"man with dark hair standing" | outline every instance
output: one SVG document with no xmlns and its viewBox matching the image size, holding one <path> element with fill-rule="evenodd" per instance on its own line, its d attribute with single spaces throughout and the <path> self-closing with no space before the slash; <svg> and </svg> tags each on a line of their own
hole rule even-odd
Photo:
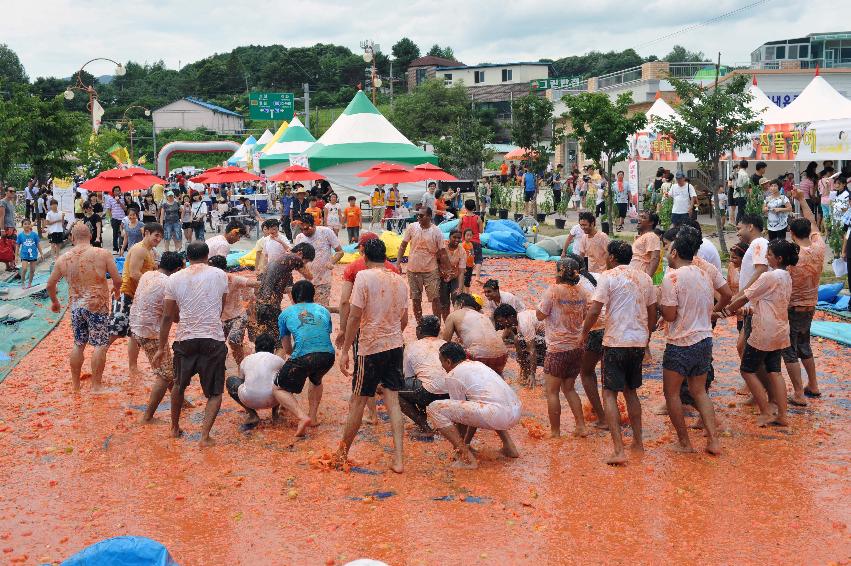
<svg viewBox="0 0 851 566">
<path fill-rule="evenodd" d="M 187 246 L 186 255 L 190 266 L 170 276 L 166 284 L 162 322 L 159 335 L 159 349 L 154 362 L 160 365 L 165 357 L 171 327 L 175 322 L 179 323 L 172 349 L 174 353 L 175 384 L 171 394 L 171 434 L 175 439 L 181 436 L 179 421 L 184 399 L 184 392 L 194 374 L 198 374 L 203 393 L 207 399 L 200 442 L 202 446 L 213 445 L 210 432 L 221 405 L 225 376 L 225 362 L 228 351 L 221 321 L 221 313 L 227 298 L 228 281 L 225 272 L 208 265 L 209 248 L 206 243 L 194 242 Z"/>
<path fill-rule="evenodd" d="M 810 329 L 816 305 L 818 301 L 818 291 L 826 250 L 826 244 L 819 231 L 816 219 L 802 191 L 793 191 L 791 197 L 798 200 L 803 217 L 792 220 L 789 225 L 792 241 L 800 247 L 798 264 L 787 267 L 792 283 L 792 289 L 788 312 L 790 328 L 790 347 L 784 350 L 783 357 L 793 388 L 793 396 L 789 401 L 794 405 L 802 406 L 807 404 L 805 397 L 820 397 L 816 371 L 816 366 L 810 343 Z M 808 379 L 808 386 L 803 386 L 801 376 L 801 364 L 805 368 Z"/>
<path fill-rule="evenodd" d="M 336 233 L 328 227 L 315 225 L 315 218 L 310 214 L 306 214 L 301 217 L 302 231 L 294 240 L 294 244 L 306 243 L 312 246 L 315 252 L 315 257 L 312 262 L 311 269 L 313 276 L 312 282 L 316 288 L 315 302 L 326 307 L 330 305 L 333 266 L 341 259 L 344 253 Z"/>
<path fill-rule="evenodd" d="M 614 240 L 609 243 L 608 270 L 601 274 L 583 325 L 582 344 L 586 343 L 588 335 L 600 315 L 602 308 L 606 306 L 606 323 L 603 341 L 603 393 L 606 417 L 614 445 L 614 453 L 605 462 L 611 465 L 625 464 L 627 460 L 624 450 L 620 426 L 620 415 L 617 403 L 617 394 L 622 391 L 625 399 L 633 434 L 632 450 L 643 453 L 641 407 L 637 392 L 642 383 L 642 363 L 651 334 L 657 323 L 656 294 L 651 277 L 641 270 L 629 267 L 632 256 L 632 248 L 623 240 Z"/>
<path fill-rule="evenodd" d="M 131 335 L 145 353 L 157 378 L 156 382 L 152 388 L 148 404 L 141 420 L 143 424 L 151 423 L 155 412 L 165 394 L 167 388 L 172 387 L 174 381 L 173 362 L 170 354 L 166 348 L 164 358 L 158 363 L 154 363 L 159 347 L 159 335 L 164 304 L 165 287 L 169 276 L 183 267 L 183 261 L 178 252 L 164 252 L 160 260 L 158 270 L 146 272 L 140 279 L 134 297 L 134 301 L 130 308 L 129 320 Z"/>
<path fill-rule="evenodd" d="M 766 171 L 767 165 L 764 161 L 758 161 L 755 166 L 755 171 L 753 175 L 751 175 L 750 181 L 755 187 L 759 187 L 760 183 L 764 176 Z"/>
<path fill-rule="evenodd" d="M 609 236 L 596 228 L 596 219 L 592 213 L 587 211 L 578 213 L 579 225 L 584 235 L 580 239 L 575 247 L 577 255 L 587 259 L 588 270 L 595 273 L 600 273 L 605 271 L 608 254 L 607 248 L 609 240 Z M 562 253 L 562 257 L 566 256 L 567 244 Z M 639 234 L 641 229 L 639 225 Z"/>
<path fill-rule="evenodd" d="M 654 231 L 659 221 L 658 214 L 651 212 L 643 211 L 639 214 L 638 221 L 638 236 L 633 243 L 632 248 L 632 259 L 629 266 L 647 274 L 652 278 L 656 271 L 659 265 L 661 252 L 661 241 L 659 237 Z"/>
<path fill-rule="evenodd" d="M 419 322 L 422 316 L 422 295 L 424 290 L 432 306 L 432 314 L 439 316 L 441 311 L 439 294 L 440 286 L 440 270 L 449 263 L 442 233 L 432 222 L 432 210 L 428 208 L 420 208 L 417 212 L 418 222 L 410 224 L 406 230 L 397 253 L 397 262 L 401 272 L 402 259 L 410 244 L 410 252 L 408 260 L 408 278 L 415 319 Z"/>
<path fill-rule="evenodd" d="M 631 195 L 634 191 L 629 181 L 624 179 L 624 171 L 618 171 L 616 175 L 616 179 L 613 186 L 614 194 L 614 202 L 617 208 L 618 212 L 616 223 L 616 231 L 622 231 L 624 226 L 624 220 L 627 214 Z"/>
<path fill-rule="evenodd" d="M 745 207 L 747 202 L 747 198 L 750 190 L 749 187 L 751 180 L 748 171 L 748 161 L 744 159 L 740 161 L 738 170 L 734 182 L 733 199 L 736 209 L 736 215 L 733 223 L 738 224 L 745 212 Z"/>
<path fill-rule="evenodd" d="M 358 352 L 352 384 L 353 393 L 350 401 L 349 414 L 345 425 L 342 442 L 336 456 L 339 464 L 346 462 L 348 452 L 361 425 L 364 408 L 369 398 L 373 397 L 379 384 L 383 386 L 383 398 L 389 414 L 393 431 L 394 447 L 394 456 L 391 468 L 395 473 L 402 473 L 404 468 L 403 455 L 403 439 L 404 425 L 398 399 L 398 392 L 403 386 L 403 358 L 404 342 L 402 334 L 408 323 L 408 290 L 402 278 L 397 274 L 385 268 L 386 252 L 384 242 L 376 239 L 366 242 L 363 248 L 368 268 L 357 275 L 352 291 L 351 304 L 343 346 L 339 353 L 339 365 L 344 375 L 349 375 L 349 354 L 356 336 L 358 336 Z"/>
</svg>

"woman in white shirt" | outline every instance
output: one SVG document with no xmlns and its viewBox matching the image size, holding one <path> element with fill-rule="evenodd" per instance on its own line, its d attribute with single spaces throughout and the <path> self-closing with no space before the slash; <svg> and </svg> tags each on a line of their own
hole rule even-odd
<svg viewBox="0 0 851 566">
<path fill-rule="evenodd" d="M 331 193 L 329 202 L 324 205 L 324 224 L 333 231 L 337 236 L 342 226 L 342 207 L 338 201 L 338 197 L 336 193 Z"/>
<path fill-rule="evenodd" d="M 786 234 L 788 226 L 788 218 L 789 214 L 793 209 L 789 200 L 785 195 L 780 194 L 779 189 L 779 183 L 776 179 L 768 182 L 769 186 L 764 205 L 763 210 L 767 215 L 767 227 L 769 236 L 768 240 L 781 239 L 786 239 Z M 765 184 L 763 179 L 760 184 Z"/>
</svg>

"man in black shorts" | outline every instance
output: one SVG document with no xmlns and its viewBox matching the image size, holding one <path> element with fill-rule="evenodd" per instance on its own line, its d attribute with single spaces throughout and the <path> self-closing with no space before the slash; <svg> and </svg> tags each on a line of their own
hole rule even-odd
<svg viewBox="0 0 851 566">
<path fill-rule="evenodd" d="M 399 400 L 402 412 L 420 427 L 421 431 L 432 432 L 427 420 L 426 407 L 435 400 L 450 399 L 445 387 L 445 371 L 440 363 L 439 349 L 446 342 L 438 337 L 440 330 L 440 319 L 432 315 L 425 315 L 416 328 L 417 341 L 406 346 L 403 361 L 404 387 L 399 393 Z"/>
<path fill-rule="evenodd" d="M 394 457 L 391 469 L 397 473 L 403 473 L 403 439 L 404 425 L 397 392 L 403 387 L 403 356 L 404 342 L 402 334 L 408 322 L 408 289 L 401 276 L 385 267 L 386 249 L 384 242 L 374 238 L 363 245 L 367 268 L 357 274 L 351 294 L 350 309 L 343 345 L 339 354 L 339 365 L 344 375 L 351 375 L 349 368 L 349 354 L 356 336 L 358 336 L 358 357 L 352 383 L 353 394 L 350 401 L 349 414 L 344 430 L 342 442 L 336 454 L 336 464 L 341 466 L 346 462 L 349 449 L 360 427 L 367 400 L 375 395 L 378 384 L 383 386 L 383 396 L 393 430 L 394 448 Z"/>
<path fill-rule="evenodd" d="M 332 328 L 330 313 L 327 308 L 314 302 L 315 288 L 311 281 L 302 280 L 293 285 L 291 293 L 293 304 L 282 312 L 279 318 L 279 331 L 283 353 L 291 356 L 280 370 L 275 381 L 274 395 L 279 404 L 294 414 L 299 420 L 296 436 L 304 436 L 308 427 L 317 425 L 317 413 L 322 394 L 322 378 L 333 366 L 335 358 L 334 349 L 330 336 Z M 294 395 L 301 393 L 308 378 L 311 382 L 308 390 L 309 414 L 304 413 Z"/>
<path fill-rule="evenodd" d="M 221 322 L 221 312 L 227 299 L 228 279 L 224 272 L 208 265 L 209 248 L 205 242 L 193 242 L 187 247 L 186 256 L 190 264 L 187 268 L 170 275 L 166 283 L 162 321 L 159 336 L 159 348 L 153 363 L 160 364 L 165 357 L 171 328 L 174 323 L 180 321 L 172 347 L 175 381 L 171 394 L 171 433 L 174 438 L 180 437 L 179 419 L 184 402 L 184 393 L 193 375 L 198 374 L 202 390 L 207 399 L 200 442 L 203 447 L 213 444 L 210 432 L 221 405 L 225 379 L 225 360 L 228 352 Z"/>
<path fill-rule="evenodd" d="M 300 243 L 294 247 L 279 260 L 268 264 L 260 279 L 260 287 L 256 290 L 255 313 L 255 320 L 250 329 L 249 338 L 253 340 L 257 336 L 264 334 L 271 334 L 276 342 L 280 339 L 278 328 L 278 318 L 281 313 L 281 303 L 285 292 L 293 283 L 293 270 L 298 271 L 307 280 L 312 280 L 312 274 L 306 264 L 312 261 L 315 257 L 315 251 L 312 245 L 308 243 Z"/>
</svg>

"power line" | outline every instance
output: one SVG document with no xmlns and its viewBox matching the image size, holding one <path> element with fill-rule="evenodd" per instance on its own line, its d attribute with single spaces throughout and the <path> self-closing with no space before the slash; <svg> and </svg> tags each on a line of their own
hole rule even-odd
<svg viewBox="0 0 851 566">
<path fill-rule="evenodd" d="M 679 30 L 657 38 L 653 40 L 639 44 L 634 49 L 643 47 L 672 38 L 686 32 L 720 21 L 755 7 L 761 5 L 771 2 L 773 0 L 758 0 L 747 5 L 712 18 L 683 28 Z"/>
</svg>

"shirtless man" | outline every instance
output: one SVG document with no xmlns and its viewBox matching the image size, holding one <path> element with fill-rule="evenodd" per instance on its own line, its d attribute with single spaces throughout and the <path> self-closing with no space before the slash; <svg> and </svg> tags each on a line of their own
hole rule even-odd
<svg viewBox="0 0 851 566">
<path fill-rule="evenodd" d="M 110 338 L 110 345 L 122 337 L 128 337 L 128 360 L 130 377 L 135 377 L 139 371 L 137 365 L 140 346 L 130 334 L 129 314 L 137 286 L 143 274 L 156 269 L 156 261 L 153 250 L 157 247 L 162 240 L 164 230 L 162 225 L 158 223 L 148 223 L 143 226 L 143 240 L 131 246 L 126 255 L 121 282 L 120 295 L 112 304 L 112 314 L 109 322 Z"/>
<path fill-rule="evenodd" d="M 501 375 L 506 365 L 508 356 L 505 344 L 488 317 L 481 313 L 479 305 L 471 295 L 465 293 L 457 294 L 454 300 L 456 310 L 452 312 L 446 320 L 440 337 L 449 343 L 456 333 L 460 342 L 466 351 L 470 360 L 482 362 L 496 372 Z"/>
<path fill-rule="evenodd" d="M 608 246 L 609 256 L 607 263 L 610 269 L 600 275 L 583 326 L 582 342 L 585 343 L 603 307 L 606 306 L 606 323 L 603 341 L 603 392 L 606 417 L 614 445 L 614 452 L 605 462 L 611 465 L 625 464 L 627 460 L 624 450 L 620 424 L 620 415 L 617 403 L 617 395 L 621 391 L 625 398 L 633 435 L 632 450 L 638 453 L 643 453 L 641 407 L 637 392 L 642 383 L 642 363 L 651 333 L 655 329 L 657 320 L 656 293 L 650 277 L 646 272 L 630 267 L 632 248 L 624 240 L 612 240 Z"/>
<path fill-rule="evenodd" d="M 280 338 L 278 331 L 278 318 L 281 312 L 281 304 L 285 292 L 293 283 L 293 271 L 297 271 L 307 280 L 311 280 L 313 276 L 307 264 L 314 260 L 315 254 L 314 249 L 309 243 L 302 243 L 295 246 L 278 261 L 268 265 L 265 271 L 260 278 L 260 287 L 256 290 L 255 307 L 255 314 L 252 335 L 270 334 L 278 344 Z"/>
<path fill-rule="evenodd" d="M 398 400 L 398 392 L 403 386 L 403 360 L 404 340 L 402 334 L 408 323 L 408 289 L 400 275 L 385 268 L 386 250 L 384 242 L 375 238 L 363 246 L 368 269 L 360 272 L 356 277 L 351 296 L 351 304 L 343 346 L 339 353 L 339 366 L 344 375 L 349 376 L 349 353 L 357 335 L 359 343 L 348 416 L 344 429 L 343 438 L 336 455 L 339 464 L 345 463 L 350 448 L 361 425 L 364 408 L 369 397 L 373 397 L 379 384 L 384 388 L 383 396 L 393 430 L 394 458 L 390 469 L 398 474 L 404 472 L 403 444 L 404 423 Z"/>
<path fill-rule="evenodd" d="M 521 403 L 514 391 L 499 375 L 482 363 L 468 360 L 463 348 L 458 343 L 446 343 L 439 349 L 440 361 L 447 374 L 445 380 L 449 400 L 436 400 L 427 407 L 429 421 L 436 430 L 453 445 L 457 452 L 458 459 L 452 466 L 473 469 L 477 467 L 477 461 L 469 445 L 478 428 L 495 431 L 503 443 L 502 454 L 510 458 L 518 458 L 519 454 L 508 432 L 521 418 Z"/>
<path fill-rule="evenodd" d="M 103 393 L 102 378 L 109 341 L 109 291 L 106 279 L 107 272 L 112 280 L 112 293 L 115 300 L 120 296 L 121 279 L 110 251 L 90 246 L 91 232 L 83 222 L 76 222 L 71 231 L 72 250 L 59 257 L 47 282 L 47 290 L 51 299 L 51 311 L 58 313 L 61 307 L 57 294 L 57 284 L 63 278 L 68 281 L 72 327 L 74 334 L 74 346 L 70 358 L 70 364 L 73 392 L 79 392 L 81 371 L 86 343 L 95 348 L 91 359 L 92 393 Z"/>
<path fill-rule="evenodd" d="M 165 285 L 169 276 L 183 268 L 183 260 L 177 252 L 164 252 L 161 257 L 158 270 L 146 272 L 140 279 L 134 295 L 134 301 L 130 308 L 129 321 L 131 336 L 145 353 L 157 379 L 151 390 L 149 401 L 141 420 L 143 424 L 154 423 L 154 413 L 162 400 L 167 389 L 173 386 L 174 378 L 172 358 L 167 349 L 165 358 L 158 364 L 154 361 L 159 348 L 159 334 L 164 303 Z"/>
</svg>

